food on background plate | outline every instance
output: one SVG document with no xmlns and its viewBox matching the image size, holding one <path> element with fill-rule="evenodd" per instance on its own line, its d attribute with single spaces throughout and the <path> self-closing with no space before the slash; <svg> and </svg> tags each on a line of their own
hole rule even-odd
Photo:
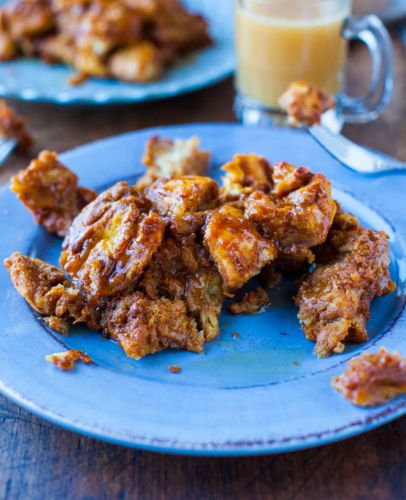
<svg viewBox="0 0 406 500">
<path fill-rule="evenodd" d="M 349 401 L 355 405 L 365 407 L 370 407 L 380 405 L 402 394 L 406 394 L 406 359 L 396 352 L 390 353 L 382 347 L 375 353 L 366 353 L 350 360 L 347 369 L 339 376 L 332 378 L 332 384 L 335 389 L 343 394 Z"/>
<path fill-rule="evenodd" d="M 0 11 L 0 61 L 10 60 L 20 56 L 37 57 L 50 64 L 64 63 L 74 68 L 80 77 L 73 82 L 78 83 L 87 76 L 105 78 L 113 78 L 124 81 L 145 83 L 157 80 L 162 76 L 166 68 L 174 64 L 186 54 L 212 44 L 206 20 L 202 16 L 188 12 L 179 0 L 74 0 L 17 0 L 7 2 Z"/>
<path fill-rule="evenodd" d="M 15 139 L 17 142 L 17 146 L 20 150 L 25 151 L 29 150 L 33 146 L 34 142 L 33 139 L 26 129 L 26 121 L 8 106 L 4 100 L 0 100 L 0 136 L 6 139 Z M 0 51 L 1 49 L 1 31 L 0 33 Z"/>
<path fill-rule="evenodd" d="M 68 350 L 68 351 L 52 354 L 46 356 L 46 360 L 53 363 L 55 366 L 64 371 L 68 371 L 73 369 L 77 362 L 82 362 L 85 364 L 91 364 L 92 362 L 91 358 L 83 352 L 79 350 Z"/>
<path fill-rule="evenodd" d="M 130 358 L 138 359 L 169 347 L 203 353 L 205 343 L 219 336 L 219 317 L 224 300 L 240 292 L 252 277 L 257 276 L 264 287 L 246 293 L 241 300 L 229 306 L 232 314 L 252 314 L 270 302 L 265 288 L 278 286 L 283 272 L 298 271 L 306 273 L 298 289 L 299 320 L 308 339 L 316 342 L 316 353 L 323 357 L 342 350 L 346 341 L 366 341 L 366 324 L 371 300 L 395 289 L 389 274 L 389 247 L 385 233 L 363 228 L 354 216 L 344 213 L 332 197 L 330 183 L 324 175 L 283 162 L 271 164 L 264 158 L 253 154 L 236 156 L 223 167 L 224 175 L 222 187 L 204 174 L 208 166 L 210 154 L 200 150 L 198 138 L 172 140 L 155 137 L 148 142 L 144 160 L 148 172 L 134 187 L 121 180 L 97 196 L 92 192 L 81 208 L 71 203 L 61 204 L 58 216 L 64 223 L 59 235 L 65 235 L 60 261 L 63 271 L 43 262 L 15 253 L 5 262 L 16 288 L 34 309 L 47 317 L 48 324 L 64 330 L 65 321 L 82 322 L 116 341 Z M 27 193 L 23 201 L 36 215 L 38 185 L 45 199 L 63 195 L 63 185 L 67 188 L 66 199 L 72 201 L 78 195 L 77 178 L 58 162 L 56 155 L 45 152 L 26 169 L 18 174 L 20 192 Z M 49 182 L 49 169 L 37 167 L 50 155 L 53 168 L 71 180 L 56 188 L 54 182 Z M 53 231 L 47 218 L 35 217 L 38 222 Z M 32 190 L 28 189 L 33 169 L 37 177 Z"/>
<path fill-rule="evenodd" d="M 290 84 L 288 88 L 278 101 L 281 108 L 287 112 L 289 118 L 293 125 L 297 125 L 305 124 L 310 127 L 316 124 L 320 124 L 322 114 L 328 110 L 335 107 L 335 100 L 325 91 L 305 81 L 297 81 Z"/>
</svg>

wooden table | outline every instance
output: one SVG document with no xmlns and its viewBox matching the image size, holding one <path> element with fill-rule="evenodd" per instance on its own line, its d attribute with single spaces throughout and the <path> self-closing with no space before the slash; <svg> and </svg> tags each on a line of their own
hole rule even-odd
<svg viewBox="0 0 406 500">
<path fill-rule="evenodd" d="M 148 453 L 107 444 L 64 431 L 28 413 L 1 397 L 0 402 L 0 499 L 51 499 L 55 498 L 92 499 L 211 499 L 284 498 L 335 499 L 397 499 L 406 498 L 406 417 L 357 438 L 315 449 L 275 456 L 223 459 L 180 457 Z M 187 122 L 234 121 L 232 110 L 233 88 L 230 80 L 210 89 L 164 102 L 134 106 L 103 108 L 61 108 L 45 105 L 13 103 L 16 109 L 27 117 L 39 150 L 46 148 L 62 151 L 83 143 L 118 133 L 150 126 Z M 351 138 L 406 160 L 406 51 L 395 38 L 396 84 L 393 102 L 381 118 L 369 125 L 348 127 L 347 132 Z M 350 55 L 350 89 L 366 88 L 369 71 L 368 59 L 362 46 L 353 46 Z M 0 173 L 0 183 L 4 182 L 18 169 L 26 166 L 29 157 L 12 156 Z"/>
</svg>

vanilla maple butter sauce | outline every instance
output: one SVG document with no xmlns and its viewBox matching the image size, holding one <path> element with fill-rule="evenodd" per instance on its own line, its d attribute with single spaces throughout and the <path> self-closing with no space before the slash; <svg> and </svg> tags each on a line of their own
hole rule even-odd
<svg viewBox="0 0 406 500">
<path fill-rule="evenodd" d="M 277 100 L 292 81 L 303 79 L 327 90 L 331 95 L 335 95 L 343 85 L 343 73 L 347 43 L 340 34 L 344 19 L 350 12 L 350 1 L 322 0 L 317 1 L 311 0 L 239 0 L 236 9 L 236 41 L 238 61 L 237 86 L 239 91 L 256 102 L 269 107 L 277 107 Z"/>
</svg>

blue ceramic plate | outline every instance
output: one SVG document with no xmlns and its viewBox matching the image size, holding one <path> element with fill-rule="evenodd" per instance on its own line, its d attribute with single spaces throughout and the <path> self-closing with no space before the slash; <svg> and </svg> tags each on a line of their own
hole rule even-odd
<svg viewBox="0 0 406 500">
<path fill-rule="evenodd" d="M 219 338 L 207 344 L 205 355 L 186 352 L 167 351 L 136 361 L 127 358 L 117 345 L 84 328 L 75 328 L 67 339 L 48 330 L 14 289 L 4 268 L 0 267 L 0 388 L 3 393 L 32 412 L 59 425 L 84 434 L 120 444 L 167 452 L 216 455 L 238 455 L 280 452 L 314 446 L 334 441 L 367 431 L 406 413 L 406 396 L 375 409 L 360 409 L 353 406 L 330 387 L 331 377 L 340 373 L 349 359 L 362 352 L 376 351 L 382 345 L 406 354 L 405 280 L 406 269 L 404 236 L 406 225 L 404 202 L 406 176 L 364 177 L 346 169 L 333 160 L 307 135 L 299 131 L 280 129 L 249 129 L 236 125 L 210 124 L 161 128 L 125 134 L 78 148 L 62 155 L 62 160 L 78 174 L 83 185 L 101 190 L 121 179 L 135 180 L 143 169 L 139 162 L 146 140 L 153 134 L 175 137 L 201 136 L 203 147 L 213 152 L 211 175 L 219 180 L 219 167 L 238 152 L 265 154 L 271 161 L 286 160 L 295 164 L 304 164 L 327 175 L 334 184 L 336 198 L 367 225 L 387 232 L 391 238 L 392 262 L 391 273 L 398 286 L 397 292 L 374 301 L 369 326 L 370 341 L 362 345 L 348 346 L 343 354 L 324 359 L 317 359 L 299 327 L 291 297 L 294 292 L 293 284 L 287 282 L 283 289 L 273 293 L 271 307 L 265 312 L 250 316 L 231 316 L 225 312 L 221 315 L 221 333 Z M 31 216 L 7 187 L 0 193 L 1 260 L 16 250 L 57 264 L 61 241 L 35 225 Z M 96 364 L 90 366 L 80 365 L 72 372 L 63 373 L 45 361 L 43 356 L 66 348 L 79 348 L 90 354 Z M 169 374 L 168 365 L 181 365 L 182 373 Z M 233 338 L 232 332 L 239 332 L 240 338 Z"/>
<path fill-rule="evenodd" d="M 99 104 L 136 102 L 166 98 L 199 89 L 218 82 L 231 75 L 235 67 L 233 39 L 234 0 L 219 0 L 213 9 L 213 0 L 182 0 L 190 10 L 204 15 L 209 20 L 210 32 L 215 42 L 213 46 L 195 53 L 181 61 L 177 66 L 167 71 L 161 80 L 147 84 L 135 84 L 97 79 L 91 79 L 79 86 L 71 86 L 67 80 L 74 74 L 73 70 L 64 66 L 49 66 L 38 60 L 22 59 L 0 64 L 0 96 L 31 101 L 44 101 L 62 104 Z M 6 1 L 0 0 L 0 5 Z"/>
</svg>

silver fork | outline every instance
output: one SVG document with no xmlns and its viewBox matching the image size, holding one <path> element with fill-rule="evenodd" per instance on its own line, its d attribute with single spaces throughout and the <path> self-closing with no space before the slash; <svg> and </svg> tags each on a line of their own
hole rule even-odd
<svg viewBox="0 0 406 500">
<path fill-rule="evenodd" d="M 17 145 L 17 140 L 15 139 L 5 138 L 0 136 L 0 166 L 5 162 L 8 157 Z"/>
<path fill-rule="evenodd" d="M 315 125 L 306 128 L 312 136 L 327 152 L 349 168 L 355 171 L 365 174 L 374 174 L 393 171 L 406 171 L 406 163 L 398 160 L 383 153 L 373 151 L 356 144 L 340 134 L 332 132 L 326 127 L 322 125 Z"/>
</svg>

